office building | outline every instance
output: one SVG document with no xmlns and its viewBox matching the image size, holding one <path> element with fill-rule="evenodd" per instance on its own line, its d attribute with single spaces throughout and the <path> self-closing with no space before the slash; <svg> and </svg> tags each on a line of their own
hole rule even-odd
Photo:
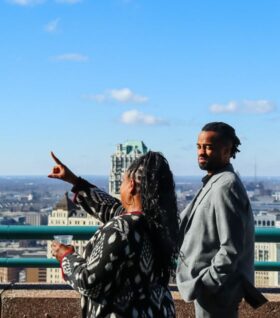
<svg viewBox="0 0 280 318">
<path fill-rule="evenodd" d="M 56 205 L 48 219 L 48 225 L 51 226 L 96 226 L 94 225 L 100 226 L 101 222 L 87 213 L 83 210 L 78 208 L 70 199 L 67 192 L 65 194 L 59 203 Z M 47 283 L 65 283 L 62 277 L 60 268 L 47 268 Z M 88 241 L 78 240 L 80 241 L 73 240 L 72 244 L 77 252 L 82 256 L 84 248 Z M 47 255 L 48 259 L 52 257 L 51 252 L 51 241 L 48 241 Z"/>
<path fill-rule="evenodd" d="M 118 144 L 117 147 L 116 152 L 112 155 L 111 168 L 109 180 L 109 192 L 111 195 L 119 198 L 120 190 L 122 179 L 123 174 L 125 171 L 135 159 L 147 153 L 148 149 L 146 145 L 141 141 L 128 141 L 123 144 Z"/>
<path fill-rule="evenodd" d="M 278 261 L 280 248 L 280 244 L 276 243 L 256 242 L 255 245 L 255 261 L 267 261 L 274 262 Z M 255 271 L 255 283 L 256 287 L 274 287 L 279 286 L 279 277 L 278 272 L 268 271 Z M 263 211 L 254 216 L 255 222 L 255 227 L 275 227 L 277 223 L 277 214 Z"/>
</svg>

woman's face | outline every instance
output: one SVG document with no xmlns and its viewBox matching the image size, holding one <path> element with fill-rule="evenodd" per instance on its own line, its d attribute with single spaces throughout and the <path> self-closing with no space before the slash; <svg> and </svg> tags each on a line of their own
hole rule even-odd
<svg viewBox="0 0 280 318">
<path fill-rule="evenodd" d="M 133 183 L 131 178 L 128 175 L 126 171 L 123 176 L 122 185 L 121 183 L 120 192 L 120 197 L 123 207 L 126 209 L 130 203 L 131 199 L 131 195 Z"/>
</svg>

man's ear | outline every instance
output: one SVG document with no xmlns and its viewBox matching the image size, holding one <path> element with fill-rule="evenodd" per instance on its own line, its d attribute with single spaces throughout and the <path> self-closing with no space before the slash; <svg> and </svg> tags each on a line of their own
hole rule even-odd
<svg viewBox="0 0 280 318">
<path fill-rule="evenodd" d="M 229 159 L 231 158 L 232 148 L 232 143 L 228 143 L 224 148 L 224 152 L 225 156 Z"/>
</svg>

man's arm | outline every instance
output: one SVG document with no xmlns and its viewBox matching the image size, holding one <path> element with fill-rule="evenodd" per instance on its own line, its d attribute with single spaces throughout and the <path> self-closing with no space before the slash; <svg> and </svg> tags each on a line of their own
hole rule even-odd
<svg viewBox="0 0 280 318">
<path fill-rule="evenodd" d="M 220 247 L 217 253 L 213 258 L 210 265 L 201 278 L 201 282 L 209 292 L 214 293 L 237 271 L 239 259 L 244 249 L 244 234 L 246 226 L 246 222 L 248 215 L 248 200 L 243 188 L 237 181 L 233 181 L 222 185 L 219 189 L 215 189 L 213 200 L 216 218 L 216 224 Z"/>
</svg>

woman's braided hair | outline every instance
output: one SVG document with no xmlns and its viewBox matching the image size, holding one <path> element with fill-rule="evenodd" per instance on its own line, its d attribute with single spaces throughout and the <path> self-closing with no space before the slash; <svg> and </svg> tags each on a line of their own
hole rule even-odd
<svg viewBox="0 0 280 318">
<path fill-rule="evenodd" d="M 151 238 L 155 248 L 157 263 L 160 264 L 161 275 L 166 284 L 168 283 L 170 276 L 174 277 L 176 264 L 176 260 L 178 256 L 178 246 L 177 246 L 179 227 L 179 221 L 174 179 L 168 163 L 162 153 L 149 151 L 148 153 L 135 160 L 127 170 L 128 176 L 134 179 L 136 183 L 136 190 L 140 193 L 141 197 L 142 205 Z"/>
</svg>

